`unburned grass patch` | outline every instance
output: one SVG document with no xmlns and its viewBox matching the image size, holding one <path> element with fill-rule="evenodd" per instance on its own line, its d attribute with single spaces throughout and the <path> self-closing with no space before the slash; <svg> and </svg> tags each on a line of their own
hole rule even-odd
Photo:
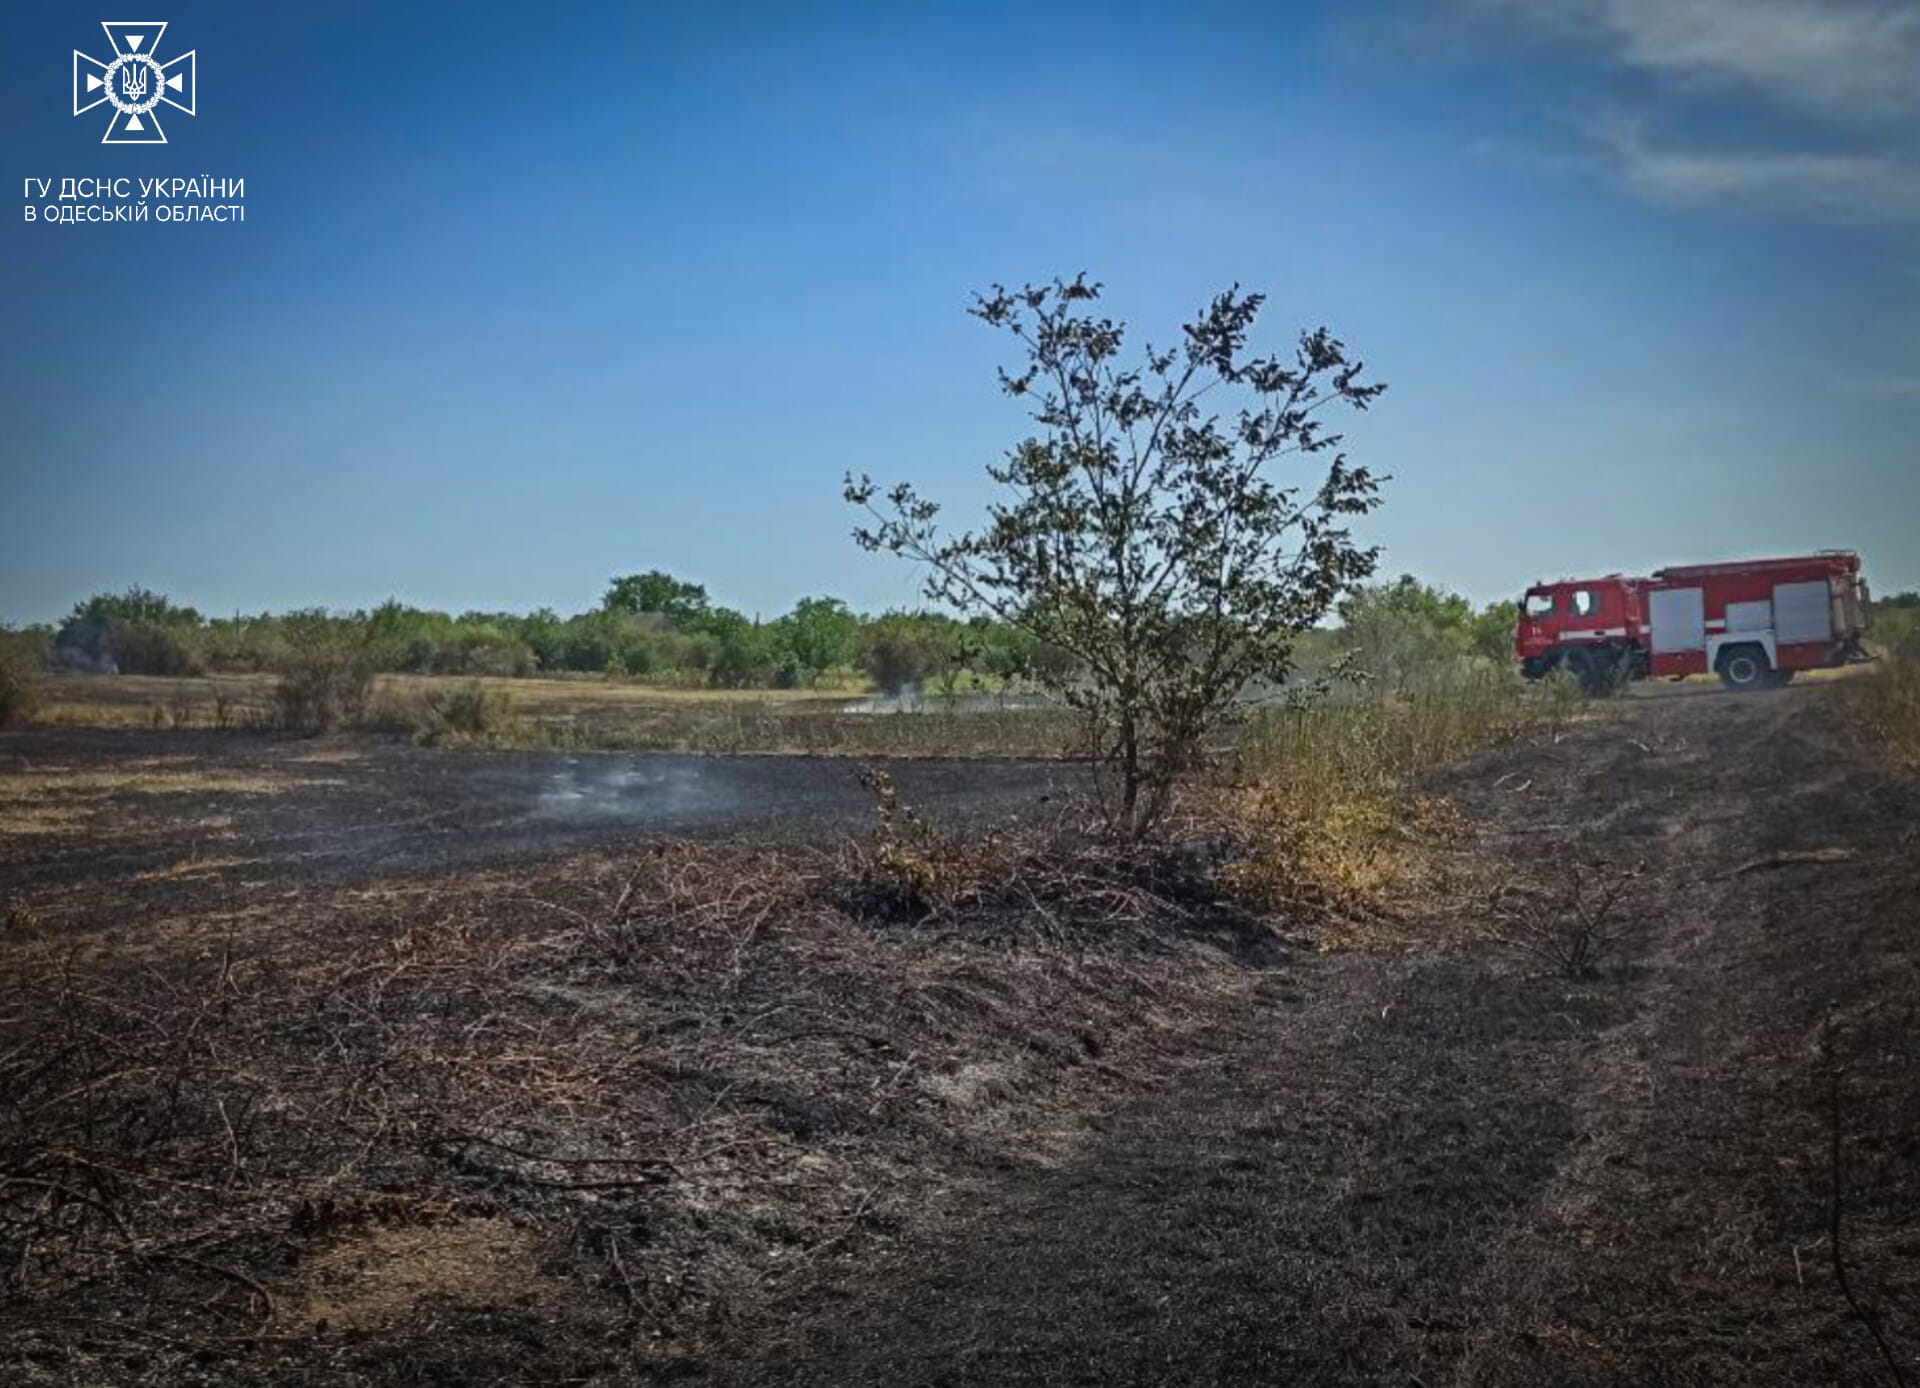
<svg viewBox="0 0 1920 1388">
<path fill-rule="evenodd" d="M 309 1203 L 304 1210 L 325 1209 L 325 1218 L 344 1227 L 302 1261 L 280 1317 L 289 1329 L 325 1332 L 368 1332 L 391 1325 L 428 1303 L 453 1306 L 524 1305 L 558 1293 L 561 1286 L 539 1272 L 543 1252 L 537 1235 L 497 1217 L 450 1217 L 427 1223 L 389 1222 L 376 1215 L 342 1216 L 334 1205 L 319 1207 Z"/>
<path fill-rule="evenodd" d="M 32 809 L 54 802 L 83 802 L 121 796 L 262 795 L 281 793 L 297 784 L 310 786 L 334 783 L 323 779 L 305 778 L 297 781 L 267 772 L 204 769 L 187 759 L 154 759 L 127 763 L 110 771 L 53 766 L 24 768 L 0 776 L 0 812 L 17 805 Z"/>
<path fill-rule="evenodd" d="M 499 685 L 475 679 L 452 684 L 434 684 L 404 692 L 382 690 L 374 695 L 355 726 L 364 731 L 403 733 L 424 745 L 472 745 L 496 747 L 543 746 L 545 739 L 538 730 L 520 717 L 513 698 Z"/>
<path fill-rule="evenodd" d="M 1894 658 L 1883 659 L 1871 672 L 1848 683 L 1847 691 L 1858 719 L 1893 756 L 1908 766 L 1920 767 L 1920 659 Z"/>
<path fill-rule="evenodd" d="M 1411 939 L 1407 923 L 1421 917 L 1424 929 L 1476 889 L 1479 865 L 1457 850 L 1474 835 L 1472 823 L 1449 802 L 1419 790 L 1421 777 L 1468 754 L 1569 720 L 1578 710 L 1552 692 L 1522 690 L 1504 672 L 1472 671 L 1454 684 L 1404 698 L 1270 710 L 1257 715 L 1242 738 L 1237 761 L 1211 806 L 1238 848 L 1226 871 L 1233 892 L 1256 910 L 1308 912 L 1320 921 L 1327 944 L 1400 945 Z"/>
<path fill-rule="evenodd" d="M 12 648 L 10 643 L 0 640 L 0 728 L 18 726 L 31 720 L 41 701 L 41 679 L 37 664 Z M 0 632 L 0 639 L 13 634 Z"/>
</svg>

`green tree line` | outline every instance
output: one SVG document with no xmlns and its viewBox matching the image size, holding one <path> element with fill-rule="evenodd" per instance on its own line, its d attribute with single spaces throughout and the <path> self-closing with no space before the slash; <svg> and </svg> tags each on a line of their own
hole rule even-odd
<svg viewBox="0 0 1920 1388">
<path fill-rule="evenodd" d="M 455 614 L 388 601 L 370 609 L 343 612 L 309 609 L 251 615 L 209 616 L 144 587 L 89 597 L 56 626 L 13 633 L 14 642 L 51 668 L 100 673 L 171 675 L 281 670 L 319 626 L 381 672 L 497 676 L 586 673 L 725 687 L 804 687 L 836 672 L 862 672 L 888 691 L 976 676 L 1003 681 L 1019 678 L 1048 656 L 1007 626 L 925 612 L 856 613 L 837 597 L 806 597 L 780 616 L 765 621 L 710 601 L 704 587 L 656 571 L 615 577 L 597 608 L 565 616 L 545 607 L 526 613 L 472 611 Z"/>
<path fill-rule="evenodd" d="M 16 664 L 85 671 L 170 675 L 281 670 L 316 625 L 355 647 L 380 671 L 460 675 L 596 674 L 718 687 L 805 687 L 829 675 L 863 676 L 888 693 L 918 687 L 933 693 L 959 693 L 977 679 L 1001 684 L 1062 667 L 1069 659 L 1004 623 L 917 610 L 859 614 L 834 597 L 805 597 L 777 618 L 762 621 L 711 601 L 704 587 L 657 571 L 614 578 L 597 608 L 565 617 L 544 607 L 528 613 L 441 612 L 390 601 L 362 612 L 307 610 L 212 618 L 144 587 L 92 596 L 56 625 L 0 632 L 0 648 Z M 1459 595 L 1406 574 L 1357 588 L 1338 603 L 1335 623 L 1299 637 L 1301 669 L 1313 673 L 1339 664 L 1382 695 L 1405 695 L 1463 661 L 1508 665 L 1516 604 L 1498 601 L 1478 608 Z M 1920 592 L 1892 594 L 1873 603 L 1873 637 L 1884 650 L 1911 642 L 1920 634 Z"/>
</svg>

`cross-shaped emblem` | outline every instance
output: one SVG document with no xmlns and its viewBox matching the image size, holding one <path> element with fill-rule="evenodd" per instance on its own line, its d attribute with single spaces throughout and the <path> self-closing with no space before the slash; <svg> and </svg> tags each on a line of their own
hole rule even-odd
<svg viewBox="0 0 1920 1388">
<path fill-rule="evenodd" d="M 75 49 L 73 68 L 74 116 L 106 102 L 115 110 L 102 143 L 167 143 L 155 109 L 162 101 L 190 115 L 195 114 L 195 50 L 162 64 L 153 57 L 167 22 L 102 21 L 115 58 L 103 63 Z"/>
</svg>

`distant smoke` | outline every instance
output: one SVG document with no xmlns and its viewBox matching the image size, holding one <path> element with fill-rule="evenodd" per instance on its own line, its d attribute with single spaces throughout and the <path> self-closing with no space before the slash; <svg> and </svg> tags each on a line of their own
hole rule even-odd
<svg viewBox="0 0 1920 1388">
<path fill-rule="evenodd" d="M 629 819 L 637 821 L 676 819 L 694 812 L 713 812 L 739 799 L 736 793 L 701 774 L 697 764 L 633 764 L 616 760 L 570 759 L 565 769 L 554 773 L 538 795 L 535 814 L 547 818 Z"/>
<path fill-rule="evenodd" d="M 52 656 L 54 664 L 64 670 L 76 673 L 95 675 L 117 675 L 119 671 L 117 663 L 104 649 L 92 649 L 85 645 L 57 645 Z"/>
</svg>

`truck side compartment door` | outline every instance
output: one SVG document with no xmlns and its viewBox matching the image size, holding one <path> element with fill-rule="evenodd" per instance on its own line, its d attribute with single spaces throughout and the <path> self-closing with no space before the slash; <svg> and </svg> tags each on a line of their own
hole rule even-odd
<svg viewBox="0 0 1920 1388">
<path fill-rule="evenodd" d="M 1698 588 L 1655 590 L 1648 595 L 1648 610 L 1651 633 L 1651 649 L 1654 655 L 1705 650 L 1704 590 Z"/>
<path fill-rule="evenodd" d="M 1776 640 L 1781 644 L 1823 643 L 1833 639 L 1830 587 L 1823 581 L 1776 585 L 1773 598 Z"/>
</svg>

